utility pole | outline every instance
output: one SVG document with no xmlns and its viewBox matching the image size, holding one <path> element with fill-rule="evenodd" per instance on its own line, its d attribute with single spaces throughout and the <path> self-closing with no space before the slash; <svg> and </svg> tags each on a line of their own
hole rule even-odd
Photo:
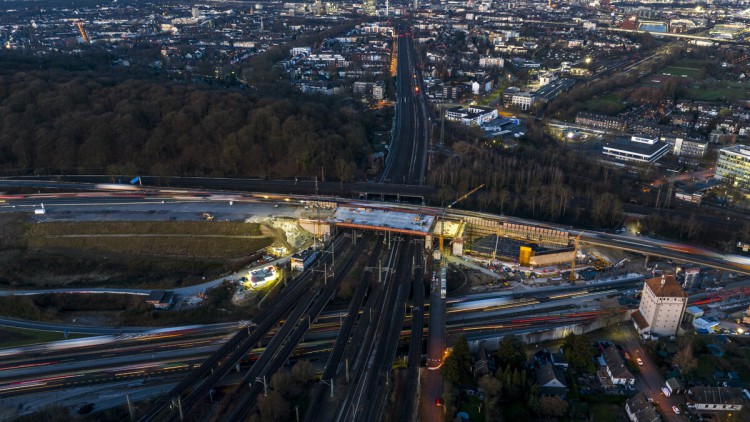
<svg viewBox="0 0 750 422">
<path fill-rule="evenodd" d="M 262 382 L 264 387 L 264 396 L 267 396 L 267 387 L 266 378 L 265 374 L 262 378 L 260 377 L 256 377 L 255 380 L 257 382 Z M 250 388 L 252 385 L 252 383 L 250 383 Z"/>
<path fill-rule="evenodd" d="M 665 208 L 669 208 L 671 205 L 671 200 L 673 195 L 674 183 L 674 179 L 670 179 L 666 199 L 665 197 L 665 202 L 664 204 Z"/>
<path fill-rule="evenodd" d="M 444 145 L 445 122 L 445 109 L 443 104 L 440 108 L 441 112 L 441 122 L 440 141 L 440 145 Z"/>
<path fill-rule="evenodd" d="M 131 398 L 130 400 L 129 394 L 126 394 L 126 399 L 130 417 L 131 421 L 135 421 L 135 418 L 134 409 L 132 405 Z"/>
</svg>

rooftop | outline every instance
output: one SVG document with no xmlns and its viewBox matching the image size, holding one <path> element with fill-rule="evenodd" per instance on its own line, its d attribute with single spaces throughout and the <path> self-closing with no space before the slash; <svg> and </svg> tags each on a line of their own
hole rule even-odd
<svg viewBox="0 0 750 422">
<path fill-rule="evenodd" d="M 613 378 L 628 379 L 634 379 L 633 374 L 625 366 L 624 362 L 620 355 L 618 350 L 614 346 L 610 346 L 602 352 L 602 356 Z"/>
<path fill-rule="evenodd" d="M 661 276 L 652 278 L 646 280 L 646 284 L 656 297 L 665 297 L 688 298 L 682 287 L 675 279 L 674 275 L 663 275 Z"/>
<path fill-rule="evenodd" d="M 656 412 L 653 405 L 649 402 L 643 393 L 639 393 L 627 400 L 626 403 L 631 414 L 635 417 L 638 422 L 656 422 L 661 420 L 660 416 Z"/>
<path fill-rule="evenodd" d="M 749 147 L 745 145 L 735 145 L 729 147 L 723 148 L 719 151 L 723 152 L 727 152 L 737 154 L 748 157 L 750 157 L 750 147 Z"/>
<path fill-rule="evenodd" d="M 339 207 L 332 217 L 327 218 L 329 222 L 346 227 L 371 229 L 378 230 L 388 230 L 407 234 L 426 235 L 429 233 L 434 221 L 434 216 L 397 211 L 392 211 L 387 209 L 367 208 L 361 207 L 357 208 L 343 207 Z"/>
<path fill-rule="evenodd" d="M 717 387 L 693 387 L 688 390 L 688 396 L 692 402 L 707 404 L 742 404 L 744 399 L 744 395 L 741 388 Z"/>
<path fill-rule="evenodd" d="M 650 156 L 655 154 L 668 145 L 665 142 L 659 141 L 649 144 L 649 143 L 634 141 L 629 138 L 617 138 L 604 147 L 605 148 L 619 150 L 633 153 L 646 155 Z"/>
<path fill-rule="evenodd" d="M 649 327 L 649 325 L 645 318 L 642 314 L 640 310 L 636 310 L 631 316 L 638 326 L 639 330 L 643 330 Z"/>
</svg>

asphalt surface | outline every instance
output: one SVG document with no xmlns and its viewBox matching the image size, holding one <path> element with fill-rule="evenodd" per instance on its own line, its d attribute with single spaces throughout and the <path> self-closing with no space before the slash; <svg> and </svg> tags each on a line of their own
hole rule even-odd
<svg viewBox="0 0 750 422">
<path fill-rule="evenodd" d="M 357 197 L 362 193 L 411 196 L 428 196 L 437 192 L 434 187 L 418 185 L 403 185 L 395 181 L 391 184 L 371 183 L 364 182 L 344 183 L 336 181 L 328 181 L 304 179 L 288 180 L 272 180 L 229 178 L 187 177 L 169 177 L 141 176 L 143 187 L 195 189 L 253 192 L 262 192 L 282 194 L 309 195 L 340 195 L 348 197 Z M 0 188 L 5 186 L 33 188 L 60 189 L 70 188 L 92 190 L 92 183 L 121 183 L 128 184 L 130 177 L 125 177 L 98 175 L 50 175 L 48 176 L 20 176 L 0 181 Z"/>
<path fill-rule="evenodd" d="M 620 325 L 620 332 L 626 337 L 623 347 L 633 359 L 642 358 L 643 365 L 639 367 L 640 372 L 636 377 L 635 388 L 642 393 L 648 398 L 652 398 L 658 410 L 667 422 L 680 422 L 688 420 L 685 414 L 686 408 L 682 406 L 682 415 L 676 415 L 671 407 L 675 405 L 684 405 L 684 400 L 681 400 L 676 396 L 667 397 L 662 393 L 661 388 L 666 386 L 665 379 L 662 375 L 659 369 L 653 362 L 650 357 L 643 349 L 637 339 L 637 336 L 631 327 L 627 327 Z"/>
</svg>

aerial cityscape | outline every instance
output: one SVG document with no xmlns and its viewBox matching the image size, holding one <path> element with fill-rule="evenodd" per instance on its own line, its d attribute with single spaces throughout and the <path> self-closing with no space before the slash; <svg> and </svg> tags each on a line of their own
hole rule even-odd
<svg viewBox="0 0 750 422">
<path fill-rule="evenodd" d="M 750 421 L 750 0 L 429 0 L 297 1 L 0 0 L 0 421 L 214 421 L 377 422 L 578 421 L 583 422 Z"/>
</svg>

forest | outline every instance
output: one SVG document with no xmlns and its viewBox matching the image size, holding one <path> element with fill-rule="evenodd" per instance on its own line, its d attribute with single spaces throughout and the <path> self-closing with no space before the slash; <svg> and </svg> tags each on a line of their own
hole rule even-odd
<svg viewBox="0 0 750 422">
<path fill-rule="evenodd" d="M 370 148 L 368 135 L 373 130 L 375 117 L 363 111 L 360 105 L 345 99 L 296 95 L 277 96 L 272 92 L 211 88 L 199 85 L 187 85 L 145 75 L 115 73 L 57 58 L 54 63 L 2 54 L 0 58 L 0 173 L 5 175 L 52 174 L 135 174 L 199 176 L 239 176 L 265 178 L 310 177 L 324 172 L 330 179 L 351 181 L 363 171 Z M 289 92 L 279 86 L 276 92 Z"/>
</svg>

